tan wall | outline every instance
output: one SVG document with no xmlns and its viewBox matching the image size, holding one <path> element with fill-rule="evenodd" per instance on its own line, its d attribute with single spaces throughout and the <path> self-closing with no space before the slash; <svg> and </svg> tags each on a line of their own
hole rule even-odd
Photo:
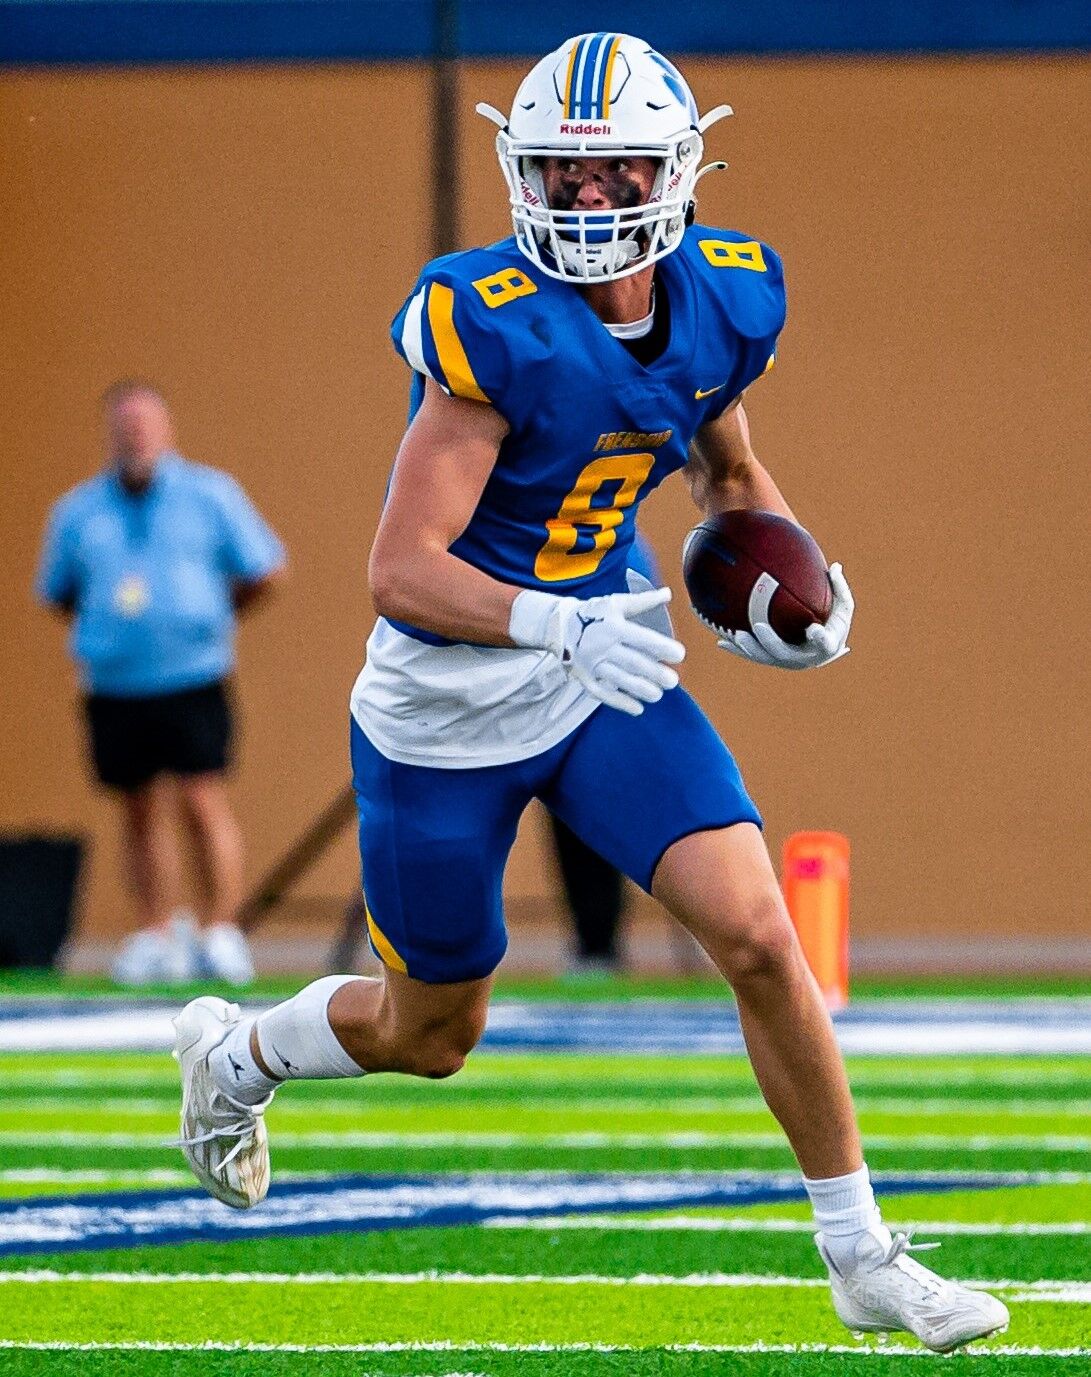
<svg viewBox="0 0 1091 1377">
<path fill-rule="evenodd" d="M 830 557 L 843 559 L 860 603 L 851 659 L 821 675 L 774 675 L 729 661 L 680 607 L 677 619 L 690 650 L 685 676 L 732 744 L 767 817 L 772 846 L 797 827 L 839 827 L 854 842 L 855 928 L 863 934 L 1044 935 L 1086 931 L 1087 751 L 1087 581 L 1078 558 L 1088 523 L 1088 412 L 1080 349 L 1087 337 L 1087 261 L 1077 209 L 1088 163 L 1074 111 L 1089 63 L 1072 61 L 699 62 L 688 65 L 702 107 L 726 98 L 740 113 L 714 133 L 710 150 L 733 166 L 702 183 L 701 218 L 769 238 L 786 258 L 791 310 L 777 370 L 749 399 L 757 447 Z M 26 592 L 48 503 L 97 464 L 96 394 L 112 377 L 135 370 L 160 379 L 174 401 L 184 452 L 236 472 L 290 545 L 292 588 L 242 634 L 243 759 L 235 790 L 255 873 L 305 824 L 345 777 L 346 700 L 370 620 L 363 569 L 388 466 L 404 418 L 406 375 L 387 344 L 386 327 L 428 251 L 426 81 L 417 69 L 396 67 L 6 74 L 1 85 L 0 273 L 5 299 L 0 357 L 4 643 L 0 825 L 81 826 L 96 843 L 85 932 L 117 929 L 124 915 L 108 807 L 89 787 L 62 634 Z M 492 63 L 464 69 L 466 242 L 507 229 L 488 128 L 469 113 L 476 98 L 509 103 L 520 67 Z M 693 514 L 678 480 L 650 500 L 646 523 L 677 589 L 678 547 Z M 551 883 L 530 825 L 508 872 L 514 898 L 545 894 Z M 356 875 L 349 836 L 306 881 L 304 895 L 347 893 Z"/>
</svg>

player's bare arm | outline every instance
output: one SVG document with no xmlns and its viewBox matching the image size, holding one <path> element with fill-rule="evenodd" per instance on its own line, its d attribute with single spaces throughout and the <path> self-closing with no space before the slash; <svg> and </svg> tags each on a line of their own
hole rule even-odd
<svg viewBox="0 0 1091 1377">
<path fill-rule="evenodd" d="M 695 436 L 684 472 L 696 504 L 705 515 L 741 508 L 770 511 L 796 521 L 795 516 L 772 478 L 756 457 L 751 444 L 750 426 L 740 397 L 719 416 L 702 427 Z"/>
<path fill-rule="evenodd" d="M 399 448 L 387 501 L 371 553 L 369 575 L 375 612 L 434 633 L 481 644 L 549 650 L 599 700 L 633 715 L 679 682 L 669 665 L 681 661 L 685 649 L 671 638 L 628 620 L 669 599 L 669 589 L 583 600 L 520 588 L 493 578 L 450 552 L 474 514 L 509 427 L 491 406 L 448 395 L 429 381 L 421 405 Z"/>
<path fill-rule="evenodd" d="M 369 559 L 369 581 L 375 612 L 441 635 L 497 646 L 512 646 L 508 631 L 512 604 L 520 590 L 493 578 L 451 553 L 449 549 L 467 527 L 487 482 L 509 425 L 491 405 L 450 396 L 429 380 L 421 406 L 404 436 L 396 458 L 390 489 Z"/>
</svg>

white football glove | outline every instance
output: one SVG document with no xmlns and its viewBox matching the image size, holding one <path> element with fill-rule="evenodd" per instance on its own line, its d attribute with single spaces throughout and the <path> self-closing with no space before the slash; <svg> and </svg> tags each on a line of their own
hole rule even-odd
<svg viewBox="0 0 1091 1377">
<path fill-rule="evenodd" d="M 516 645 L 550 652 L 557 656 L 567 673 L 577 680 L 592 696 L 611 707 L 635 716 L 642 714 L 646 703 L 655 703 L 679 682 L 678 675 L 670 666 L 681 662 L 686 652 L 682 643 L 641 623 L 640 618 L 671 600 L 669 587 L 638 593 L 619 593 L 585 599 L 526 590 L 519 594 L 512 605 L 508 634 Z"/>
<path fill-rule="evenodd" d="M 755 663 L 790 670 L 800 670 L 822 666 L 833 662 L 849 652 L 847 641 L 855 604 L 840 563 L 830 566 L 829 575 L 834 596 L 831 611 L 825 625 L 815 623 L 807 628 L 805 644 L 798 646 L 785 642 L 773 629 L 767 620 L 769 604 L 779 584 L 765 573 L 755 583 L 750 600 L 750 617 L 753 634 L 746 631 L 722 632 L 718 643 L 720 647 Z"/>
</svg>

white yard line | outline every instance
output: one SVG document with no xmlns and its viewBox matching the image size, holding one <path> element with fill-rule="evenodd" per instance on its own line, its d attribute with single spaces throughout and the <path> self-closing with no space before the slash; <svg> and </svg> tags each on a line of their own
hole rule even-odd
<svg viewBox="0 0 1091 1377">
<path fill-rule="evenodd" d="M 92 1184 L 147 1185 L 195 1185 L 193 1174 L 187 1169 L 149 1169 L 145 1170 L 64 1168 L 15 1168 L 0 1170 L 0 1184 L 64 1184 L 71 1185 Z M 277 1173 L 277 1181 L 322 1181 L 330 1178 L 331 1173 L 318 1171 L 303 1171 L 280 1169 Z"/>
<path fill-rule="evenodd" d="M 192 1182 L 194 1178 L 191 1172 L 178 1169 L 118 1170 L 31 1168 L 22 1169 L 0 1169 L 0 1183 L 23 1184 L 62 1184 L 71 1185 L 116 1183 L 122 1185 L 172 1185 Z"/>
<path fill-rule="evenodd" d="M 407 1353 L 515 1353 L 519 1354 L 554 1353 L 651 1354 L 657 1352 L 727 1354 L 826 1354 L 867 1355 L 873 1360 L 888 1357 L 913 1357 L 943 1361 L 948 1357 L 920 1347 L 895 1344 L 875 1345 L 821 1344 L 773 1344 L 758 1342 L 743 1344 L 675 1344 L 638 1346 L 622 1344 L 590 1343 L 553 1344 L 549 1343 L 517 1344 L 498 1342 L 473 1342 L 448 1340 L 346 1344 L 303 1344 L 206 1341 L 202 1343 L 139 1341 L 93 1342 L 0 1340 L 0 1350 L 80 1352 L 110 1351 L 119 1352 L 325 1353 L 384 1354 Z M 1090 1356 L 1091 1347 L 1057 1347 L 1006 1345 L 987 1346 L 974 1344 L 959 1350 L 960 1354 L 977 1357 L 1047 1356 L 1061 1358 Z"/>
<path fill-rule="evenodd" d="M 364 1272 L 360 1273 L 322 1272 L 309 1273 L 243 1272 L 186 1272 L 172 1273 L 108 1271 L 85 1272 L 26 1269 L 18 1271 L 0 1271 L 0 1284 L 39 1285 L 81 1283 L 136 1285 L 271 1285 L 335 1286 L 368 1284 L 409 1286 L 426 1285 L 514 1286 L 519 1285 L 596 1286 L 618 1288 L 636 1285 L 644 1287 L 729 1288 L 759 1287 L 800 1289 L 823 1288 L 829 1286 L 825 1279 L 738 1274 L 703 1273 L 678 1276 L 643 1274 L 620 1276 L 597 1274 L 479 1274 L 430 1270 L 411 1273 Z M 1024 1287 L 1030 1283 L 1019 1282 L 1011 1284 Z"/>
<path fill-rule="evenodd" d="M 148 1069 L 103 1067 L 88 1069 L 65 1067 L 43 1068 L 3 1068 L 3 1087 L 29 1086 L 43 1091 L 62 1086 L 72 1088 L 137 1085 L 153 1092 L 161 1089 L 165 1095 L 177 1092 L 177 1074 L 161 1071 L 163 1061 L 149 1062 Z M 1083 1064 L 1075 1066 L 996 1067 L 980 1066 L 970 1071 L 953 1067 L 927 1073 L 934 1090 L 946 1087 L 1024 1086 L 1040 1090 L 1075 1083 L 1085 1084 L 1089 1073 Z M 918 1091 L 924 1075 L 909 1062 L 910 1070 L 895 1066 L 880 1071 L 852 1066 L 850 1079 L 856 1092 L 866 1092 L 869 1087 L 905 1086 L 907 1090 Z M 480 1061 L 461 1074 L 456 1084 L 462 1089 L 511 1091 L 529 1087 L 526 1076 L 479 1073 Z M 707 1072 L 709 1096 L 715 1095 L 723 1083 Z M 667 1057 L 648 1054 L 645 1058 L 654 1069 L 657 1060 L 668 1061 Z M 691 1081 L 697 1078 L 695 1073 L 686 1077 Z M 675 1064 L 677 1055 L 668 1058 Z"/>
<path fill-rule="evenodd" d="M 45 1167 L 0 1169 L 0 1184 L 166 1184 L 195 1185 L 192 1173 L 186 1168 L 116 1169 Z M 1091 1173 L 1070 1172 L 972 1171 L 952 1169 L 938 1172 L 900 1171 L 895 1174 L 902 1180 L 920 1180 L 920 1194 L 934 1193 L 939 1185 L 961 1180 L 997 1182 L 1010 1188 L 1043 1185 L 1091 1185 Z M 501 1216 L 483 1222 L 492 1228 L 586 1227 L 581 1221 L 594 1221 L 594 1228 L 637 1229 L 664 1227 L 659 1220 L 619 1220 L 611 1215 L 584 1217 Z M 1080 1232 L 1091 1229 L 1087 1224 L 1001 1224 L 991 1225 L 958 1225 L 958 1230 L 998 1229 L 1055 1232 Z M 684 1227 L 745 1230 L 759 1227 L 758 1220 L 736 1219 L 721 1220 L 713 1216 L 688 1216 L 694 1223 Z M 324 1182 L 339 1174 L 327 1171 L 277 1168 L 276 1181 Z M 784 1173 L 755 1170 L 744 1173 L 747 1181 L 782 1180 Z M 950 1224 L 928 1223 L 911 1226 L 936 1231 L 952 1231 Z M 811 1230 L 814 1225 L 796 1220 L 801 1230 Z M 470 1173 L 492 1178 L 496 1173 Z M 771 1221 L 761 1220 L 761 1228 Z"/>
<path fill-rule="evenodd" d="M 104 1169 L 60 1168 L 20 1168 L 0 1169 L 0 1183 L 43 1184 L 103 1184 L 111 1182 L 142 1184 L 177 1184 L 194 1186 L 194 1178 L 187 1169 Z M 946 1193 L 945 1187 L 962 1180 L 1012 1188 L 1044 1185 L 1079 1186 L 1091 1184 L 1091 1173 L 1068 1171 L 973 1171 L 953 1169 L 935 1172 L 907 1170 L 891 1173 L 903 1181 L 919 1181 L 919 1194 Z M 337 1172 L 278 1168 L 275 1174 L 277 1182 L 293 1181 L 322 1183 L 342 1174 Z M 748 1170 L 741 1174 L 747 1182 L 782 1181 L 785 1173 L 778 1171 Z M 491 1227 L 502 1227 L 508 1219 L 527 1220 L 512 1227 L 535 1226 L 543 1216 L 502 1216 L 487 1221 Z M 535 1170 L 534 1177 L 569 1176 L 568 1170 Z M 624 1221 L 618 1223 L 613 1216 L 603 1216 L 599 1227 L 628 1227 Z M 581 1227 L 576 1217 L 564 1216 L 556 1226 Z M 494 1179 L 499 1173 L 472 1171 L 465 1174 L 473 1178 Z M 0 1198 L 0 1205 L 18 1202 L 22 1197 Z M 880 1185 L 883 1173 L 877 1173 Z M 931 1224 L 920 1227 L 939 1228 Z"/>
<path fill-rule="evenodd" d="M 914 1099 L 910 1097 L 869 1099 L 867 1095 L 856 1095 L 857 1112 L 895 1118 L 958 1114 L 960 1118 L 995 1117 L 1091 1118 L 1091 1100 L 1026 1099 L 965 1100 L 956 1095 Z M 606 1095 L 567 1100 L 560 1107 L 565 1114 L 657 1114 L 709 1116 L 764 1114 L 770 1112 L 760 1096 L 666 1098 L 662 1100 L 617 1099 Z M 64 1115 L 79 1112 L 119 1113 L 136 1117 L 173 1116 L 176 1112 L 177 1094 L 172 1086 L 170 1094 L 160 1098 L 144 1097 L 75 1100 L 59 1096 L 5 1097 L 0 1091 L 0 1114 L 45 1113 Z M 358 1118 L 377 1109 L 363 1091 L 357 1096 L 298 1100 L 277 1100 L 275 1119 L 311 1119 L 324 1116 Z M 510 1107 L 540 1109 L 529 1089 L 526 1104 Z M 472 1114 L 474 1106 L 458 1105 L 457 1110 Z"/>
<path fill-rule="evenodd" d="M 644 1149 L 660 1147 L 681 1149 L 747 1147 L 787 1148 L 786 1141 L 781 1133 L 763 1132 L 720 1133 L 697 1131 L 654 1133 L 615 1133 L 596 1131 L 562 1133 L 506 1132 L 397 1132 L 350 1130 L 306 1133 L 274 1131 L 274 1141 L 280 1148 L 323 1148 L 430 1149 L 440 1147 L 543 1147 L 564 1149 L 609 1148 Z M 867 1134 L 870 1147 L 900 1149 L 953 1148 L 968 1152 L 992 1152 L 999 1148 L 1032 1149 L 1044 1152 L 1086 1151 L 1091 1155 L 1091 1139 L 1086 1135 L 1042 1134 Z M 30 1147 L 80 1146 L 93 1147 L 133 1147 L 168 1146 L 161 1135 L 147 1132 L 63 1131 L 54 1132 L 1 1130 L 0 1143 Z"/>
<path fill-rule="evenodd" d="M 553 1231 L 562 1230 L 584 1230 L 618 1232 L 710 1232 L 755 1233 L 777 1232 L 812 1234 L 815 1228 L 813 1221 L 787 1218 L 729 1217 L 678 1215 L 640 1219 L 597 1214 L 559 1217 L 525 1216 L 498 1216 L 481 1220 L 481 1226 L 489 1229 Z M 1084 1222 L 1021 1222 L 897 1221 L 887 1220 L 889 1227 L 918 1233 L 958 1236 L 1079 1236 L 1091 1233 L 1091 1224 Z"/>
<path fill-rule="evenodd" d="M 224 1285 L 317 1286 L 364 1285 L 415 1286 L 419 1285 L 494 1286 L 632 1287 L 704 1289 L 825 1289 L 829 1285 L 824 1278 L 755 1274 L 696 1273 L 684 1275 L 640 1274 L 621 1276 L 598 1274 L 479 1274 L 431 1270 L 409 1273 L 368 1272 L 358 1273 L 189 1272 L 171 1273 L 106 1271 L 85 1272 L 26 1269 L 18 1271 L 0 1271 L 0 1285 L 61 1285 L 87 1283 L 122 1285 Z M 1037 1281 L 972 1279 L 964 1283 L 978 1290 L 1014 1292 L 1022 1302 L 1091 1303 L 1091 1282 L 1060 1280 Z"/>
</svg>

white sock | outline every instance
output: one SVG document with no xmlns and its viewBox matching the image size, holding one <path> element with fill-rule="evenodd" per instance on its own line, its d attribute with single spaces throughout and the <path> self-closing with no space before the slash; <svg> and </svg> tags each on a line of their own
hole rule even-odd
<svg viewBox="0 0 1091 1377">
<path fill-rule="evenodd" d="M 292 998 L 254 1019 L 243 1020 L 209 1056 L 209 1064 L 216 1082 L 227 1094 L 244 1103 L 256 1103 L 267 1096 L 285 1079 L 332 1079 L 364 1076 L 365 1072 L 346 1052 L 329 1023 L 328 1007 L 334 992 L 345 984 L 364 977 L 343 975 L 325 977 L 313 982 Z M 265 1064 L 276 1073 L 275 1079 L 264 1074 L 250 1050 L 250 1032 L 256 1026 L 259 1051 Z"/>
<path fill-rule="evenodd" d="M 231 1098 L 244 1104 L 256 1104 L 270 1095 L 280 1082 L 265 1075 L 257 1064 L 250 1047 L 250 1036 L 256 1020 L 252 1017 L 242 1019 L 220 1044 L 209 1053 L 208 1062 L 215 1084 Z"/>
<path fill-rule="evenodd" d="M 850 1270 L 856 1260 L 856 1244 L 862 1234 L 869 1233 L 885 1247 L 890 1247 L 891 1237 L 883 1222 L 871 1185 L 866 1163 L 857 1171 L 833 1178 L 802 1179 L 812 1204 L 815 1220 L 828 1252 L 839 1269 Z"/>
</svg>

